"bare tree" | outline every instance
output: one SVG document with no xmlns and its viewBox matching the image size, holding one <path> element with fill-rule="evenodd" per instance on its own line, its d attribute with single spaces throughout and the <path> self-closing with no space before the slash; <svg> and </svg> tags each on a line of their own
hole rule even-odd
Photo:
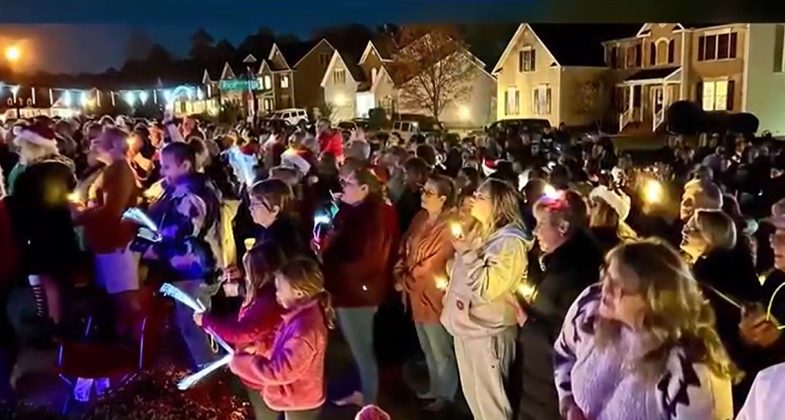
<svg viewBox="0 0 785 420">
<path fill-rule="evenodd" d="M 467 99 L 471 92 L 470 75 L 473 70 L 475 58 L 468 52 L 468 48 L 458 35 L 454 28 L 443 26 L 429 27 L 407 26 L 400 29 L 398 35 L 400 48 L 394 55 L 391 67 L 394 77 L 399 83 L 399 98 L 402 108 L 427 111 L 438 123 L 442 111 L 452 104 Z"/>
</svg>

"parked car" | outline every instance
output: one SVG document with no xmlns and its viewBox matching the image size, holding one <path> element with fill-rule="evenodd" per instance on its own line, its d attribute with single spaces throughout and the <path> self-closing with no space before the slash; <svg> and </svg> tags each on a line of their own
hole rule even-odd
<svg viewBox="0 0 785 420">
<path fill-rule="evenodd" d="M 285 121 L 289 125 L 297 125 L 301 121 L 308 121 L 308 117 L 307 113 L 304 109 L 296 108 L 289 108 L 291 109 L 278 110 L 273 113 L 270 118 L 274 120 L 281 120 Z"/>
<path fill-rule="evenodd" d="M 440 134 L 444 132 L 444 127 L 434 119 L 427 116 L 416 114 L 397 114 L 393 120 L 391 133 L 399 135 L 405 142 L 409 142 L 412 136 L 416 134 Z"/>
<path fill-rule="evenodd" d="M 516 130 L 519 132 L 523 131 L 524 129 L 530 133 L 535 134 L 542 134 L 546 129 L 550 129 L 551 127 L 549 120 L 545 119 L 529 118 L 524 119 L 506 119 L 497 121 L 493 123 L 488 127 L 488 131 L 492 134 L 497 134 L 506 131 L 511 128 Z"/>
</svg>

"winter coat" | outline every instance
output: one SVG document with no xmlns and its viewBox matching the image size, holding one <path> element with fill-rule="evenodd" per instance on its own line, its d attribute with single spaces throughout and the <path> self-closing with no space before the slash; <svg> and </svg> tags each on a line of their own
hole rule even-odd
<svg viewBox="0 0 785 420">
<path fill-rule="evenodd" d="M 567 241 L 554 251 L 542 257 L 543 276 L 537 287 L 537 295 L 527 311 L 527 319 L 519 334 L 518 341 L 518 353 L 520 372 L 516 374 L 516 380 L 520 382 L 519 420 L 554 420 L 561 419 L 553 376 L 553 346 L 560 331 L 570 305 L 586 287 L 599 281 L 599 271 L 603 257 L 602 252 L 586 230 L 579 229 L 573 233 Z"/>
<path fill-rule="evenodd" d="M 284 314 L 282 323 L 276 334 L 270 357 L 242 353 L 233 357 L 229 367 L 249 388 L 259 391 L 266 405 L 276 411 L 299 411 L 315 409 L 321 406 L 325 400 L 324 364 L 327 342 L 327 328 L 323 312 L 317 299 L 307 304 L 294 309 Z"/>
<path fill-rule="evenodd" d="M 595 284 L 586 289 L 570 307 L 555 346 L 554 376 L 558 391 L 558 402 L 571 397 L 588 419 L 613 420 L 684 419 L 729 420 L 733 416 L 730 378 L 717 376 L 705 365 L 696 360 L 690 360 L 682 347 L 677 345 L 670 349 L 663 371 L 655 381 L 649 382 L 629 368 L 639 360 L 645 350 L 645 346 L 639 335 L 624 327 L 620 333 L 618 340 L 606 348 L 597 347 L 595 340 L 595 326 L 598 318 L 601 296 L 601 284 Z"/>
<path fill-rule="evenodd" d="M 292 217 L 284 216 L 279 216 L 272 225 L 262 231 L 257 242 L 262 243 L 270 241 L 277 243 L 286 258 L 291 259 L 298 256 L 313 256 L 313 253 L 306 238 L 307 234 L 300 224 L 298 220 Z"/>
<path fill-rule="evenodd" d="M 328 235 L 323 256 L 325 287 L 330 293 L 335 307 L 360 307 L 377 306 L 382 303 L 392 287 L 392 271 L 395 261 L 400 236 L 395 208 L 380 199 L 368 197 L 364 202 L 354 206 L 343 204 L 334 219 L 332 232 Z"/>
<path fill-rule="evenodd" d="M 203 317 L 203 327 L 207 330 L 211 331 L 235 347 L 237 351 L 244 351 L 249 348 L 253 349 L 253 354 L 270 359 L 276 333 L 282 322 L 285 311 L 276 300 L 276 290 L 274 285 L 270 284 L 263 287 L 257 294 L 251 302 L 241 307 L 236 320 L 225 320 L 208 313 Z"/>
<path fill-rule="evenodd" d="M 343 138 L 341 132 L 337 130 L 328 130 L 319 135 L 318 139 L 320 147 L 320 151 L 322 154 L 326 153 L 330 153 L 336 156 L 339 162 L 343 159 L 344 153 Z"/>
<path fill-rule="evenodd" d="M 461 253 L 456 252 L 440 321 L 453 336 L 466 337 L 486 337 L 498 334 L 508 328 L 516 326 L 521 319 L 521 311 L 516 294 L 517 287 L 527 279 L 528 269 L 527 251 L 532 247 L 521 226 L 510 224 L 494 232 L 479 248 Z"/>
<path fill-rule="evenodd" d="M 412 313 L 413 320 L 418 323 L 438 324 L 442 310 L 442 302 L 445 293 L 437 286 L 437 279 L 447 279 L 447 262 L 453 258 L 455 252 L 450 239 L 450 233 L 448 225 L 448 215 L 442 215 L 432 225 L 428 226 L 428 211 L 422 210 L 414 219 L 411 226 L 402 241 L 400 254 L 394 272 L 397 281 L 402 282 L 404 287 L 403 296 Z"/>
</svg>

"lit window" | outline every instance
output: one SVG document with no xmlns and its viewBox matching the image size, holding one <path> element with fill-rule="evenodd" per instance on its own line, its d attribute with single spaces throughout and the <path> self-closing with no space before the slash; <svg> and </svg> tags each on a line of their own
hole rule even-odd
<svg viewBox="0 0 785 420">
<path fill-rule="evenodd" d="M 263 86 L 265 90 L 270 90 L 272 87 L 272 79 L 270 75 L 265 75 L 263 79 Z"/>
<path fill-rule="evenodd" d="M 729 83 L 727 80 L 720 80 L 716 81 L 711 81 L 703 82 L 702 101 L 703 109 L 709 111 L 723 111 L 728 109 Z"/>
<path fill-rule="evenodd" d="M 532 47 L 528 46 L 522 49 L 519 53 L 519 59 L 518 66 L 519 72 L 529 72 L 535 70 L 535 51 Z"/>
<path fill-rule="evenodd" d="M 519 91 L 514 87 L 509 87 L 505 92 L 505 115 L 519 115 Z"/>
<path fill-rule="evenodd" d="M 534 113 L 538 115 L 549 115 L 551 112 L 551 89 L 549 85 L 540 85 L 535 88 L 533 94 L 534 94 L 533 101 L 534 99 L 533 105 Z"/>
<path fill-rule="evenodd" d="M 338 84 L 345 84 L 346 82 L 346 73 L 345 69 L 336 69 L 333 73 L 333 83 Z"/>
<path fill-rule="evenodd" d="M 281 88 L 285 88 L 284 89 L 289 87 L 289 76 L 283 75 L 285 76 L 281 76 L 280 83 Z"/>
</svg>

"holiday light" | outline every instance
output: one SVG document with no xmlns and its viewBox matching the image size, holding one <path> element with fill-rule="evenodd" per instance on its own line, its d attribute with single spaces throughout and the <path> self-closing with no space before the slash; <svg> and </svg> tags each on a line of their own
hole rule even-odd
<svg viewBox="0 0 785 420">
<path fill-rule="evenodd" d="M 650 204 L 658 203 L 662 201 L 664 194 L 664 189 L 662 185 L 658 180 L 652 179 L 648 179 L 645 183 L 643 187 L 643 197 L 644 201 Z"/>
<path fill-rule="evenodd" d="M 123 95 L 124 100 L 131 106 L 133 106 L 135 102 L 135 95 L 133 91 L 126 91 Z"/>
<path fill-rule="evenodd" d="M 167 89 L 163 90 L 163 95 L 165 103 L 165 106 L 169 107 L 172 103 L 174 98 L 173 91 L 170 89 Z"/>
<path fill-rule="evenodd" d="M 149 94 L 145 91 L 140 91 L 138 94 L 139 100 L 141 104 L 145 104 L 147 101 L 149 97 Z"/>
</svg>

